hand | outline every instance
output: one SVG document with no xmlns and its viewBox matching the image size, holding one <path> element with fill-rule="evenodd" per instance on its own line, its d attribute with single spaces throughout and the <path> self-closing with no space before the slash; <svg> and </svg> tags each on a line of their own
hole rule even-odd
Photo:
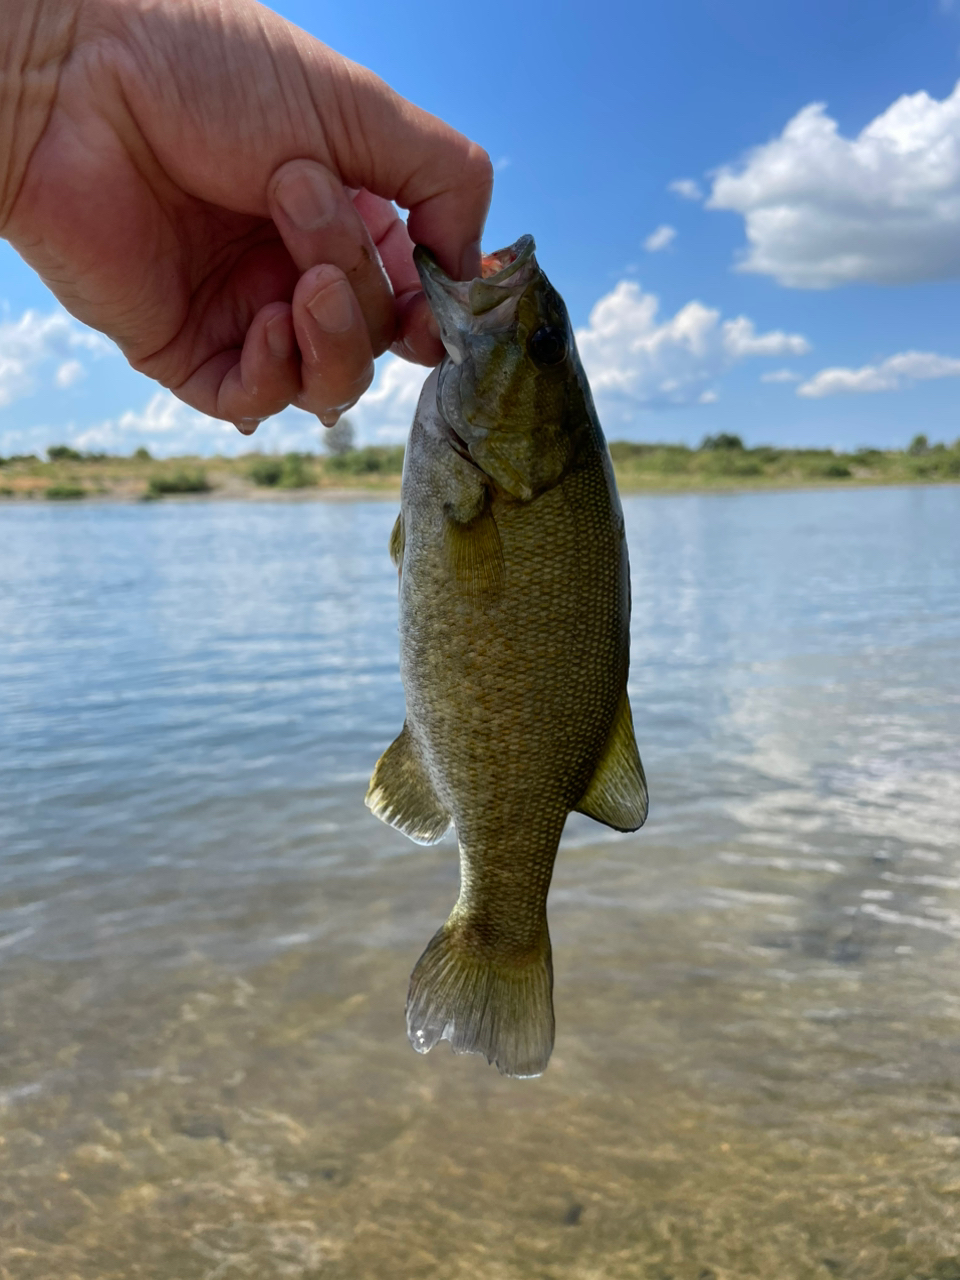
<svg viewBox="0 0 960 1280">
<path fill-rule="evenodd" d="M 41 10 L 69 11 L 69 38 L 62 20 L 53 45 L 64 57 L 30 46 L 12 71 L 30 92 L 19 94 L 34 111 L 15 133 L 21 141 L 35 118 L 43 121 L 12 185 L 0 162 L 0 229 L 70 311 L 117 342 L 133 365 L 206 414 L 234 421 L 245 433 L 292 402 L 330 422 L 358 399 L 373 378 L 373 358 L 389 348 L 416 362 L 435 364 L 442 351 L 412 263 L 412 239 L 427 245 L 450 273 L 465 279 L 479 273 L 479 243 L 493 182 L 488 156 L 451 128 L 402 99 L 371 73 L 351 63 L 252 0 L 2 0 L 21 11 L 20 34 Z M 37 111 L 36 96 L 49 85 L 47 111 Z M 405 227 L 391 200 L 410 211 Z"/>
</svg>

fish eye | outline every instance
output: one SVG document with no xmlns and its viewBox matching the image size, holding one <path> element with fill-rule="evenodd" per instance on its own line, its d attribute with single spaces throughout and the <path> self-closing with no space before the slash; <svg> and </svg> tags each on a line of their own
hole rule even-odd
<svg viewBox="0 0 960 1280">
<path fill-rule="evenodd" d="M 528 349 L 531 356 L 538 365 L 545 366 L 553 366 L 559 364 L 565 359 L 567 352 L 566 334 L 561 328 L 551 325 L 544 325 L 534 332 L 528 343 Z"/>
</svg>

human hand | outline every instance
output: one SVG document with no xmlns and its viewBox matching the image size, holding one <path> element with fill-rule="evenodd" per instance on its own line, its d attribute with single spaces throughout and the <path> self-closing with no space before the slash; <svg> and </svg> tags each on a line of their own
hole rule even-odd
<svg viewBox="0 0 960 1280">
<path fill-rule="evenodd" d="M 487 154 L 443 123 L 400 98 L 372 73 L 350 62 L 251 0 L 5 0 L 0 24 L 0 175 L 0 231 L 38 272 L 69 312 L 115 339 L 132 365 L 202 412 L 233 421 L 245 432 L 291 403 L 317 414 L 328 424 L 358 399 L 373 378 L 373 358 L 389 348 L 411 360 L 432 365 L 443 354 L 411 259 L 413 240 L 428 245 L 448 272 L 465 279 L 479 273 L 479 243 L 493 182 Z M 406 227 L 390 201 L 410 210 Z"/>
</svg>

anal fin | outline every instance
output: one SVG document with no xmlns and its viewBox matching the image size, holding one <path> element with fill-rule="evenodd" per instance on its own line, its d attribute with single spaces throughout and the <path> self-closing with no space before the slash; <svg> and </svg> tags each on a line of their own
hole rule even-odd
<svg viewBox="0 0 960 1280">
<path fill-rule="evenodd" d="M 433 844 L 441 838 L 450 825 L 451 817 L 441 803 L 418 755 L 406 723 L 402 731 L 376 764 L 365 799 L 366 804 L 376 816 L 420 844 Z"/>
<path fill-rule="evenodd" d="M 636 742 L 629 700 L 624 689 L 607 742 L 590 784 L 577 806 L 576 810 L 616 830 L 626 832 L 636 830 L 644 824 L 648 810 L 648 793 L 646 781 Z"/>
</svg>

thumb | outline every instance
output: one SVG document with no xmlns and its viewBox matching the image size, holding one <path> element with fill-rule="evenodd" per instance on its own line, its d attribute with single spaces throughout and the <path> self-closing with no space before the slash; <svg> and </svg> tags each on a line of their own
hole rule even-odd
<svg viewBox="0 0 960 1280">
<path fill-rule="evenodd" d="M 401 97 L 370 71 L 342 59 L 334 83 L 338 112 L 322 121 L 325 137 L 336 167 L 346 186 L 366 189 L 409 210 L 408 229 L 413 242 L 426 244 L 447 272 L 457 279 L 470 279 L 480 273 L 480 243 L 493 188 L 493 169 L 487 152 L 444 122 Z M 330 68 L 328 63 L 322 69 L 328 96 Z"/>
</svg>

